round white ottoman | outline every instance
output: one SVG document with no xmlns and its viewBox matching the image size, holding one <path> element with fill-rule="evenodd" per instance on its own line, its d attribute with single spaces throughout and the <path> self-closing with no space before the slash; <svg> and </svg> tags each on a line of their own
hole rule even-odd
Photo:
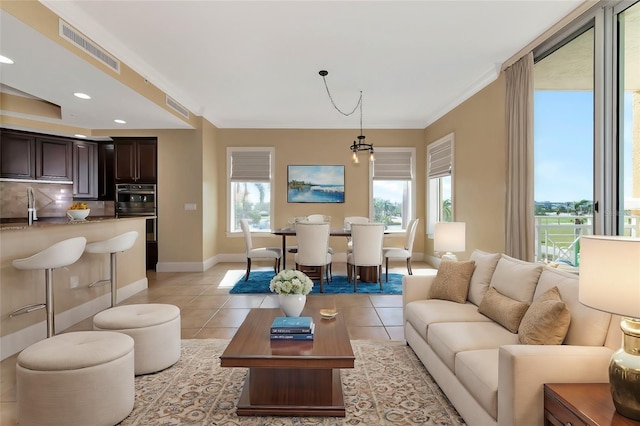
<svg viewBox="0 0 640 426">
<path fill-rule="evenodd" d="M 131 336 L 135 342 L 135 374 L 137 375 L 155 372 L 169 367 L 179 360 L 181 347 L 180 334 L 180 311 L 178 307 L 168 304 L 137 304 L 133 305 L 124 305 L 107 309 L 95 315 L 93 321 L 94 330 L 103 330 L 116 331 Z"/>
<path fill-rule="evenodd" d="M 16 368 L 17 392 L 17 419 L 19 425 L 35 426 L 48 425 L 80 426 L 93 425 L 114 425 L 126 418 L 133 409 L 135 396 L 134 381 L 134 340 L 128 336 L 120 333 L 110 332 L 83 331 L 61 334 L 38 342 L 26 348 L 18 355 Z"/>
</svg>

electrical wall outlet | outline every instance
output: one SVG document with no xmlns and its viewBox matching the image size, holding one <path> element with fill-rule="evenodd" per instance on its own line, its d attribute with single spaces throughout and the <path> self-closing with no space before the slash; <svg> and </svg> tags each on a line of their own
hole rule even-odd
<svg viewBox="0 0 640 426">
<path fill-rule="evenodd" d="M 187 211 L 195 211 L 197 208 L 196 203 L 185 203 L 184 206 L 184 210 Z"/>
<path fill-rule="evenodd" d="M 70 288 L 77 288 L 79 285 L 79 277 L 77 276 L 71 276 L 70 279 Z"/>
</svg>

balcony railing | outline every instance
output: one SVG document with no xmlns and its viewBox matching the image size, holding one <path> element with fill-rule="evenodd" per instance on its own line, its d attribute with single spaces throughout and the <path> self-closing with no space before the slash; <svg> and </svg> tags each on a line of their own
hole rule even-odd
<svg viewBox="0 0 640 426">
<path fill-rule="evenodd" d="M 579 266 L 580 239 L 581 235 L 593 235 L 593 217 L 589 215 L 561 215 L 548 216 L 535 216 L 536 246 L 536 261 L 561 262 L 574 266 Z M 624 235 L 636 237 L 640 235 L 640 216 L 632 215 L 625 215 L 624 220 Z"/>
</svg>

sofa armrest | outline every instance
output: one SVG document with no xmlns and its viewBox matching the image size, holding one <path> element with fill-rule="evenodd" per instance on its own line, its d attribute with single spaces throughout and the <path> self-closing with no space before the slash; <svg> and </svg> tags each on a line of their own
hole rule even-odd
<svg viewBox="0 0 640 426">
<path fill-rule="evenodd" d="M 499 349 L 498 398 L 498 426 L 519 425 L 529 425 L 542 426 L 544 417 L 543 383 L 597 383 L 608 382 L 608 367 L 613 351 L 605 347 L 558 345 L 505 345 Z"/>
<path fill-rule="evenodd" d="M 415 300 L 424 300 L 430 298 L 428 297 L 435 275 L 435 273 L 431 275 L 405 275 L 402 279 L 402 296 L 403 308 L 408 303 Z"/>
</svg>

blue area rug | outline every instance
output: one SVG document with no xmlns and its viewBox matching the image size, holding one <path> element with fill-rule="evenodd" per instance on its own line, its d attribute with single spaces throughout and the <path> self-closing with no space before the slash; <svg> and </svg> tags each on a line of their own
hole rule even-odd
<svg viewBox="0 0 640 426">
<path fill-rule="evenodd" d="M 228 293 L 232 294 L 249 294 L 270 293 L 269 286 L 270 282 L 274 275 L 272 271 L 257 271 L 250 273 L 249 280 L 244 282 L 244 274 Z M 357 294 L 402 294 L 402 274 L 389 273 L 389 282 L 385 282 L 385 275 L 383 271 L 382 282 L 384 287 L 381 291 L 378 282 L 370 283 L 358 282 Z M 353 294 L 353 282 L 347 282 L 347 277 L 340 275 L 334 275 L 331 282 L 324 281 L 324 294 Z M 318 280 L 314 280 L 314 285 L 310 294 L 320 294 L 320 285 Z"/>
</svg>

